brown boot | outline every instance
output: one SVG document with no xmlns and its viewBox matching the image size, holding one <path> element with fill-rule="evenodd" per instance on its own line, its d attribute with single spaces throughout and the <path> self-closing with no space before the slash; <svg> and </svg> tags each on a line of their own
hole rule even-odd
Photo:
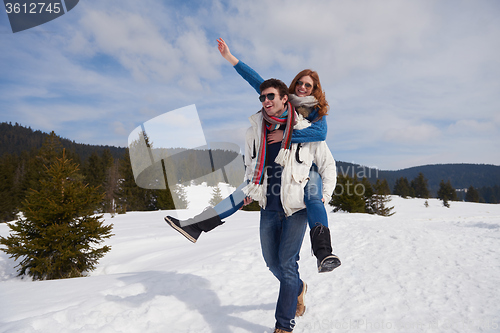
<svg viewBox="0 0 500 333">
<path fill-rule="evenodd" d="M 307 284 L 303 281 L 302 280 L 303 285 L 302 290 L 299 296 L 298 297 L 296 313 L 296 317 L 298 317 L 302 316 L 305 312 L 306 308 L 305 303 L 305 295 L 307 291 Z"/>
</svg>

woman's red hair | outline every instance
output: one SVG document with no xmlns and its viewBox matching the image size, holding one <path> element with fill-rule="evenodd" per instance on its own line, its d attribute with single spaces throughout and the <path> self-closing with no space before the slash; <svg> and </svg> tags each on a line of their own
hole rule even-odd
<svg viewBox="0 0 500 333">
<path fill-rule="evenodd" d="M 289 87 L 289 94 L 295 94 L 295 88 L 298 80 L 304 76 L 310 76 L 312 79 L 314 84 L 313 89 L 311 95 L 315 97 L 318 101 L 318 119 L 320 119 L 328 113 L 329 105 L 326 100 L 325 95 L 320 82 L 319 76 L 316 71 L 309 69 L 304 69 L 295 76 L 291 83 Z"/>
</svg>

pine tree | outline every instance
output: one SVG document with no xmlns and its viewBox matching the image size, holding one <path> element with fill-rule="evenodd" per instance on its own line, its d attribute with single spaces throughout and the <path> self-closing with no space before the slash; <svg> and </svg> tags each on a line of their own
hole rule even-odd
<svg viewBox="0 0 500 333">
<path fill-rule="evenodd" d="M 15 155 L 6 154 L 0 158 L 0 222 L 10 221 L 15 219 L 16 209 L 18 205 L 17 198 L 18 198 L 19 186 L 16 186 L 16 172 L 18 164 L 18 160 Z"/>
<path fill-rule="evenodd" d="M 109 213 L 113 215 L 116 213 L 116 199 L 117 199 L 116 195 L 118 191 L 119 179 L 119 173 L 118 169 L 119 165 L 119 161 L 117 160 L 112 162 L 112 164 L 106 171 L 106 178 L 103 186 L 104 192 L 104 212 Z"/>
<path fill-rule="evenodd" d="M 97 187 L 103 185 L 105 178 L 105 173 L 106 169 L 104 167 L 101 159 L 97 152 L 93 151 L 85 163 L 84 162 L 83 173 L 85 177 L 85 181 L 91 186 Z"/>
<path fill-rule="evenodd" d="M 187 194 L 183 187 L 181 185 L 177 184 L 173 186 L 171 186 L 166 190 L 169 190 L 172 194 L 173 197 L 174 195 L 175 201 L 176 209 L 185 209 L 188 207 L 188 203 Z"/>
<path fill-rule="evenodd" d="M 21 208 L 24 217 L 9 226 L 12 232 L 7 238 L 0 237 L 0 243 L 7 247 L 2 250 L 16 260 L 20 259 L 19 268 L 19 275 L 28 275 L 37 280 L 68 278 L 82 276 L 87 271 L 93 270 L 100 259 L 110 250 L 110 246 L 96 247 L 111 235 L 112 225 L 103 226 L 102 215 L 95 216 L 95 211 L 99 206 L 102 200 L 102 195 L 93 187 L 89 187 L 82 182 L 83 177 L 78 174 L 78 166 L 68 159 L 63 151 L 62 157 L 55 159 L 40 177 L 40 190 L 31 189 Z"/>
<path fill-rule="evenodd" d="M 489 203 L 496 203 L 494 204 L 500 203 L 500 201 L 496 198 L 500 198 L 500 186 L 496 185 L 492 187 L 491 186 L 485 187 L 481 187 L 483 188 L 479 189 L 480 202 Z"/>
<path fill-rule="evenodd" d="M 411 187 L 414 191 L 414 196 L 418 198 L 422 198 L 429 199 L 428 180 L 424 177 L 423 173 L 420 172 L 418 176 L 413 180 L 411 182 Z"/>
<path fill-rule="evenodd" d="M 188 206 L 187 195 L 185 191 L 181 185 L 177 184 L 173 186 L 168 186 L 167 190 L 159 190 L 155 191 L 156 196 L 157 208 L 163 210 L 182 209 L 186 209 Z"/>
<path fill-rule="evenodd" d="M 117 201 L 118 211 L 123 214 L 127 211 L 148 211 L 155 210 L 156 204 L 156 198 L 152 190 L 143 189 L 137 186 L 135 180 L 130 159 L 129 149 L 126 149 L 124 158 L 120 160 L 119 167 L 120 181 L 118 186 L 117 197 L 119 198 Z"/>
<path fill-rule="evenodd" d="M 384 180 L 380 182 L 380 181 L 378 178 L 377 181 L 375 185 L 375 189 L 376 193 L 383 195 L 387 195 L 387 196 L 391 195 L 391 191 L 387 180 L 385 178 Z"/>
<path fill-rule="evenodd" d="M 57 158 L 60 158 L 63 148 L 59 137 L 52 131 L 44 142 L 34 158 L 30 159 L 28 166 L 27 165 L 28 172 L 25 179 L 25 185 L 27 189 L 40 190 L 42 186 L 39 180 L 46 171 L 49 166 L 56 162 Z"/>
<path fill-rule="evenodd" d="M 478 203 L 480 201 L 479 192 L 471 185 L 467 190 L 465 197 L 465 201 L 470 202 L 474 202 Z"/>
<path fill-rule="evenodd" d="M 371 214 L 375 213 L 372 208 L 371 206 L 371 202 L 375 193 L 372 185 L 369 180 L 365 177 L 363 177 L 360 183 L 361 187 L 358 184 L 356 187 L 358 190 L 354 191 L 356 196 L 356 192 L 359 193 L 359 189 L 360 188 L 362 188 L 362 193 L 363 191 L 362 197 L 365 203 L 365 212 Z"/>
<path fill-rule="evenodd" d="M 412 189 L 408 180 L 406 177 L 402 177 L 398 179 L 397 179 L 393 190 L 393 194 L 401 196 L 403 198 L 407 198 L 408 196 L 412 197 Z"/>
<path fill-rule="evenodd" d="M 391 201 L 390 194 L 390 189 L 387 180 L 380 181 L 378 178 L 374 187 L 374 193 L 367 199 L 369 210 L 371 213 L 383 216 L 390 216 L 394 214 L 394 212 L 390 212 L 394 209 L 394 206 L 390 207 L 387 207 L 386 204 Z"/>
<path fill-rule="evenodd" d="M 335 207 L 333 211 L 343 211 L 353 213 L 365 213 L 365 208 L 366 204 L 364 198 L 366 190 L 361 182 L 355 177 L 354 179 L 347 175 L 339 174 L 337 178 L 337 184 L 331 200 L 329 204 Z"/>
<path fill-rule="evenodd" d="M 444 180 L 441 180 L 439 189 L 437 194 L 439 199 L 443 201 L 444 206 L 449 208 L 450 207 L 449 200 L 454 201 L 458 200 L 457 195 L 455 190 L 451 184 L 450 180 L 448 180 L 445 184 Z"/>
<path fill-rule="evenodd" d="M 222 201 L 223 199 L 221 190 L 218 185 L 216 186 L 215 186 L 213 190 L 211 200 L 210 198 L 209 204 L 213 207 Z"/>
</svg>

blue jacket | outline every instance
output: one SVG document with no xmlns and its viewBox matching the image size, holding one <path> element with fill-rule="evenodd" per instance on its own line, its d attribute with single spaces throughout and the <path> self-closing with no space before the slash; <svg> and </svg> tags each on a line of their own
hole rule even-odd
<svg viewBox="0 0 500 333">
<path fill-rule="evenodd" d="M 294 143 L 300 143 L 322 141 L 326 140 L 327 130 L 327 124 L 325 116 L 317 121 L 313 121 L 318 117 L 318 110 L 316 107 L 306 119 L 311 122 L 311 126 L 304 129 L 293 131 L 291 142 Z M 261 76 L 250 67 L 240 60 L 234 67 L 240 76 L 244 79 L 260 94 L 260 84 L 265 81 Z"/>
</svg>

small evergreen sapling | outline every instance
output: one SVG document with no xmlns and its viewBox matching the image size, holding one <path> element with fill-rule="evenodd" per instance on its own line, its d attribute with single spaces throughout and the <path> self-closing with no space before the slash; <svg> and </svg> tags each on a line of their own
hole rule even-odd
<svg viewBox="0 0 500 333">
<path fill-rule="evenodd" d="M 403 198 L 411 197 L 415 197 L 414 189 L 411 187 L 409 182 L 407 178 L 406 177 L 402 177 L 398 179 L 397 179 L 394 186 L 393 193 L 394 195 L 398 195 Z"/>
<path fill-rule="evenodd" d="M 222 194 L 221 190 L 218 185 L 216 186 L 215 186 L 213 190 L 211 200 L 210 198 L 209 204 L 213 207 L 215 206 L 223 200 Z"/>
<path fill-rule="evenodd" d="M 471 185 L 467 190 L 466 192 L 465 201 L 470 202 L 479 202 L 480 200 L 479 192 Z"/>
<path fill-rule="evenodd" d="M 445 184 L 444 180 L 441 180 L 439 189 L 437 194 L 439 199 L 443 200 L 443 205 L 448 208 L 450 207 L 449 201 L 456 201 L 458 200 L 456 192 L 449 179 Z"/>
<path fill-rule="evenodd" d="M 380 181 L 380 179 L 377 179 L 376 184 L 373 186 L 374 192 L 371 196 L 367 201 L 368 205 L 370 208 L 369 212 L 375 214 L 383 216 L 391 216 L 396 213 L 392 211 L 395 206 L 388 207 L 387 205 L 391 200 L 390 193 L 390 189 L 387 180 Z"/>
<path fill-rule="evenodd" d="M 423 174 L 423 173 L 420 172 L 418 176 L 413 180 L 411 182 L 411 187 L 414 191 L 415 197 L 429 199 L 430 195 L 428 188 L 428 181 Z"/>
</svg>

